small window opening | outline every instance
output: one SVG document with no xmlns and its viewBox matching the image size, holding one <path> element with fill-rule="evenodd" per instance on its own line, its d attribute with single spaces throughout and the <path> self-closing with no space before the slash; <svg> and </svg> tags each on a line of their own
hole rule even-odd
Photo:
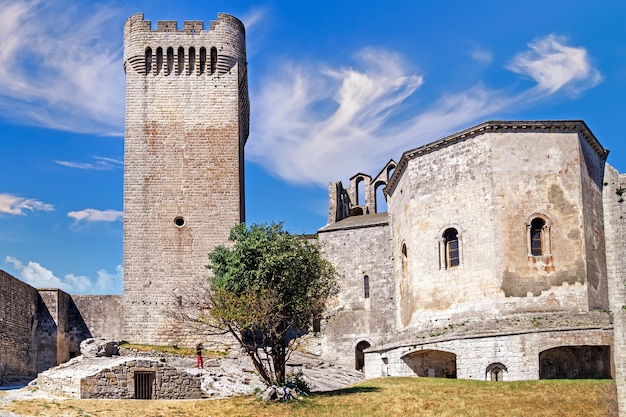
<svg viewBox="0 0 626 417">
<path fill-rule="evenodd" d="M 200 75 L 204 74 L 206 66 L 206 49 L 205 47 L 201 47 L 200 50 L 200 54 L 199 71 Z"/>
<path fill-rule="evenodd" d="M 180 75 L 183 73 L 184 69 L 185 52 L 183 47 L 178 47 L 177 65 L 176 75 Z"/>
<path fill-rule="evenodd" d="M 154 391 L 156 380 L 156 373 L 149 371 L 138 371 L 134 373 L 134 398 L 136 399 L 149 400 L 154 398 Z"/>
<path fill-rule="evenodd" d="M 196 48 L 192 47 L 189 50 L 188 75 L 192 75 L 195 69 L 195 64 L 196 54 L 195 49 Z"/>
<path fill-rule="evenodd" d="M 174 222 L 177 227 L 183 227 L 185 224 L 186 223 L 184 218 L 181 216 L 179 216 L 175 218 Z"/>
<path fill-rule="evenodd" d="M 458 234 L 457 230 L 452 228 L 445 231 L 443 236 L 444 240 L 445 247 L 446 267 L 449 268 L 458 266 L 460 264 L 459 251 L 459 245 Z"/>
<path fill-rule="evenodd" d="M 214 47 L 212 47 L 210 51 L 210 73 L 213 74 L 214 74 L 216 70 L 217 60 L 217 49 Z"/>
<path fill-rule="evenodd" d="M 532 220 L 530 227 L 530 235 L 531 251 L 531 255 L 536 256 L 541 256 L 545 254 L 544 247 L 544 233 L 545 221 L 540 218 L 536 218 Z"/>
<path fill-rule="evenodd" d="M 401 261 L 402 259 L 402 275 L 405 279 L 408 275 L 408 261 L 407 248 L 405 243 L 404 245 L 403 243 L 401 252 L 402 254 Z"/>
<path fill-rule="evenodd" d="M 148 47 L 145 52 L 145 74 L 147 75 L 151 72 L 152 66 L 152 58 L 153 60 L 152 52 L 152 48 Z"/>
<path fill-rule="evenodd" d="M 365 275 L 363 279 L 364 297 L 365 299 L 370 298 L 370 291 L 369 276 L 367 275 Z"/>
<path fill-rule="evenodd" d="M 174 48 L 170 47 L 167 50 L 167 62 L 166 75 L 170 75 L 172 73 L 174 64 L 174 54 L 173 49 Z"/>
</svg>

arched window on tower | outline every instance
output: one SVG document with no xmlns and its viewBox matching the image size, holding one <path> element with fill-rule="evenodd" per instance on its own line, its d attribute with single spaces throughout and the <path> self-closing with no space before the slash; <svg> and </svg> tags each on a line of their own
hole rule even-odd
<svg viewBox="0 0 626 417">
<path fill-rule="evenodd" d="M 199 52 L 200 54 L 199 71 L 200 75 L 204 74 L 206 67 L 206 57 L 207 59 L 206 53 L 206 49 L 205 47 L 201 47 Z"/>
<path fill-rule="evenodd" d="M 457 230 L 453 228 L 448 228 L 443 234 L 444 251 L 445 263 L 446 269 L 454 267 L 459 266 L 460 262 L 460 258 L 459 243 L 458 234 Z"/>
<path fill-rule="evenodd" d="M 167 56 L 166 71 L 166 75 L 170 75 L 172 73 L 174 64 L 174 54 L 173 49 L 174 48 L 170 47 L 167 50 Z"/>
<path fill-rule="evenodd" d="M 217 55 L 217 49 L 213 46 L 210 51 L 210 74 L 214 74 L 216 70 L 218 56 Z"/>
<path fill-rule="evenodd" d="M 368 275 L 364 275 L 363 280 L 364 298 L 366 298 L 366 299 L 370 298 L 370 288 L 369 277 Z"/>
<path fill-rule="evenodd" d="M 156 53 L 156 73 L 157 75 L 161 73 L 163 65 L 163 51 L 161 47 L 158 47 Z"/>
<path fill-rule="evenodd" d="M 196 52 L 194 47 L 190 47 L 189 51 L 188 68 L 188 75 L 192 75 L 195 69 Z"/>
<path fill-rule="evenodd" d="M 178 76 L 182 74 L 184 70 L 185 60 L 185 54 L 183 46 L 178 48 L 177 65 L 176 73 Z"/>
<path fill-rule="evenodd" d="M 145 52 L 145 74 L 147 75 L 151 72 L 152 66 L 152 48 L 148 47 Z"/>
<path fill-rule="evenodd" d="M 542 215 L 534 215 L 528 224 L 526 224 L 527 230 L 528 251 L 530 256 L 543 256 L 550 255 L 551 251 L 550 228 L 548 218 Z"/>
</svg>

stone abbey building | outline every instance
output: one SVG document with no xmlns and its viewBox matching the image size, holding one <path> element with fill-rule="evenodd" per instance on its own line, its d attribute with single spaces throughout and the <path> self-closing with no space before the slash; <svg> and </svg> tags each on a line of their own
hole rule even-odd
<svg viewBox="0 0 626 417">
<path fill-rule="evenodd" d="M 607 152 L 583 121 L 489 121 L 403 153 L 398 162 L 390 161 L 375 177 L 358 172 L 346 187 L 339 182 L 329 184 L 329 222 L 318 231 L 325 255 L 341 273 L 341 292 L 331 305 L 317 335 L 306 338 L 305 347 L 326 360 L 363 370 L 366 376 L 405 375 L 500 380 L 551 378 L 615 378 L 623 410 L 626 391 L 626 286 L 626 204 L 621 196 L 626 187 L 626 177 L 606 163 Z M 63 361 L 76 353 L 76 340 L 92 336 L 109 336 L 136 342 L 184 345 L 203 336 L 182 331 L 171 319 L 170 310 L 183 302 L 184 290 L 206 279 L 207 254 L 217 245 L 227 243 L 230 227 L 245 220 L 243 158 L 250 125 L 244 24 L 232 16 L 221 14 L 205 28 L 202 21 L 186 21 L 181 29 L 174 21 L 159 21 L 155 28 L 138 13 L 127 19 L 124 36 L 124 66 L 127 78 L 124 195 L 124 296 L 86 298 L 35 290 L 5 274 L 1 275 L 0 376 L 34 372 Z M 48 323 L 46 350 L 41 347 L 42 323 Z M 26 355 L 32 363 L 27 366 L 19 362 Z"/>
</svg>

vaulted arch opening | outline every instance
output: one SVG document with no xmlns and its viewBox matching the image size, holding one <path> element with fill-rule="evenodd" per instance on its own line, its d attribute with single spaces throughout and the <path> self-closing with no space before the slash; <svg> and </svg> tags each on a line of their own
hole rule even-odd
<svg viewBox="0 0 626 417">
<path fill-rule="evenodd" d="M 557 347 L 543 351 L 539 353 L 539 379 L 611 379 L 610 362 L 610 346 L 606 345 L 582 345 L 580 346 L 565 346 Z"/>
<path fill-rule="evenodd" d="M 413 352 L 401 358 L 414 372 L 417 376 L 424 377 L 451 378 L 456 378 L 456 355 L 450 352 L 426 349 Z"/>
</svg>

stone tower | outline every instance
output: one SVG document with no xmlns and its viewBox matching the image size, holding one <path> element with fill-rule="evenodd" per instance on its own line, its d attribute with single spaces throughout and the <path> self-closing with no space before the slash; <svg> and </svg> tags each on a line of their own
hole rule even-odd
<svg viewBox="0 0 626 417">
<path fill-rule="evenodd" d="M 124 31 L 124 66 L 126 77 L 125 163 L 124 186 L 124 336 L 131 341 L 154 343 L 185 342 L 172 330 L 177 327 L 170 318 L 173 307 L 182 300 L 181 294 L 197 283 L 207 278 L 208 253 L 217 245 L 226 243 L 232 226 L 244 220 L 244 146 L 249 132 L 249 107 L 244 26 L 240 20 L 223 13 L 205 29 L 203 21 L 185 21 L 181 31 L 175 21 L 159 21 L 155 31 L 139 12 L 126 21 Z"/>
</svg>

